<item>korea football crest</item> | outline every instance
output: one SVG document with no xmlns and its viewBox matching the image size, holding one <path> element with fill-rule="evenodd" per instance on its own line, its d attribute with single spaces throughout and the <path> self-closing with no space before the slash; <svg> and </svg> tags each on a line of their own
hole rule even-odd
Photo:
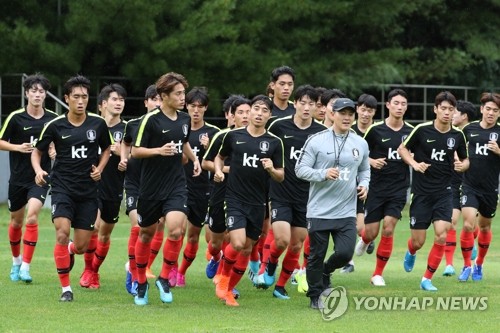
<svg viewBox="0 0 500 333">
<path fill-rule="evenodd" d="M 359 159 L 360 155 L 359 150 L 357 148 L 353 148 L 352 151 L 353 157 L 356 162 Z"/>
<path fill-rule="evenodd" d="M 453 149 L 455 146 L 455 139 L 453 138 L 448 138 L 447 141 L 447 145 L 448 149 Z"/>
<path fill-rule="evenodd" d="M 489 140 L 492 141 L 497 141 L 499 137 L 498 133 L 494 132 L 491 132 L 489 135 Z"/>
<path fill-rule="evenodd" d="M 187 124 L 184 124 L 182 127 L 183 134 L 186 136 L 188 135 L 188 128 L 189 128 Z"/>
<path fill-rule="evenodd" d="M 94 130 L 89 130 L 86 132 L 87 138 L 90 142 L 94 142 L 95 141 L 97 136 L 96 135 L 96 131 Z"/>
<path fill-rule="evenodd" d="M 264 154 L 268 152 L 269 151 L 270 145 L 268 141 L 261 141 L 259 145 L 261 152 L 262 153 Z"/>
<path fill-rule="evenodd" d="M 121 142 L 121 141 L 123 137 L 123 133 L 119 131 L 115 131 L 113 134 L 113 138 L 115 142 Z"/>
</svg>

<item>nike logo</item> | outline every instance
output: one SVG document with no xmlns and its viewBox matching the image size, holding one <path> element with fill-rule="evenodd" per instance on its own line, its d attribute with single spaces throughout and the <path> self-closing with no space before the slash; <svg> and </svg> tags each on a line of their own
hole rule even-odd
<svg viewBox="0 0 500 333">
<path fill-rule="evenodd" d="M 387 139 L 382 139 L 382 142 L 386 142 L 392 139 L 390 138 L 385 138 Z"/>
<path fill-rule="evenodd" d="M 25 131 L 30 129 L 33 127 L 24 127 L 24 129 Z"/>
<path fill-rule="evenodd" d="M 427 139 L 427 143 L 431 143 L 436 141 L 437 140 L 433 140 Z"/>
<path fill-rule="evenodd" d="M 327 152 L 327 155 L 333 154 L 335 152 Z"/>
<path fill-rule="evenodd" d="M 236 144 L 243 144 L 247 142 L 237 141 Z"/>
<path fill-rule="evenodd" d="M 70 137 L 72 135 L 65 135 L 67 136 L 62 136 L 62 138 L 63 140 Z"/>
<path fill-rule="evenodd" d="M 93 228 L 94 228 L 94 224 L 91 224 L 90 227 Z"/>
<path fill-rule="evenodd" d="M 46 197 L 42 195 L 41 196 L 42 199 L 46 199 Z"/>
<path fill-rule="evenodd" d="M 290 136 L 288 135 L 284 135 L 284 137 L 285 139 L 295 137 L 291 135 Z"/>
<path fill-rule="evenodd" d="M 474 137 L 479 136 L 479 134 L 472 134 L 469 136 Z"/>
<path fill-rule="evenodd" d="M 171 130 L 162 130 L 162 133 L 166 133 L 170 131 Z"/>
</svg>

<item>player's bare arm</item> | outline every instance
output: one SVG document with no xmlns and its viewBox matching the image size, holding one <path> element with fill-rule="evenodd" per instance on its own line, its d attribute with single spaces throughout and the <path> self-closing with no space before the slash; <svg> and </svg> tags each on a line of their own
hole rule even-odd
<svg viewBox="0 0 500 333">
<path fill-rule="evenodd" d="M 190 142 L 187 142 L 183 144 L 183 153 L 187 158 L 193 162 L 193 175 L 194 177 L 199 176 L 202 170 L 198 159 L 194 153 L 193 152 L 189 143 Z"/>
<path fill-rule="evenodd" d="M 375 169 L 381 169 L 387 164 L 385 156 L 384 158 L 380 158 L 376 159 L 369 158 L 369 162 L 371 167 Z"/>
<path fill-rule="evenodd" d="M 42 186 L 46 184 L 45 177 L 49 174 L 41 168 L 41 161 L 42 155 L 43 153 L 39 150 L 35 148 L 32 153 L 31 158 L 31 160 L 32 166 L 35 172 L 35 182 L 38 186 Z"/>
<path fill-rule="evenodd" d="M 214 181 L 217 182 L 223 182 L 225 177 L 225 176 L 222 170 L 223 170 L 225 157 L 219 154 L 218 154 L 215 159 L 213 163 L 214 163 L 214 171 L 215 169 L 214 177 Z"/>
<path fill-rule="evenodd" d="M 93 165 L 91 170 L 90 177 L 95 181 L 99 181 L 101 178 L 101 174 L 109 160 L 110 156 L 110 147 L 109 147 L 103 151 L 100 157 L 99 164 L 96 166 Z"/>
<path fill-rule="evenodd" d="M 121 159 L 118 165 L 118 170 L 121 171 L 126 171 L 128 162 L 128 160 L 131 150 L 131 146 L 130 144 L 123 141 L 121 145 L 120 146 L 121 151 L 120 154 Z"/>
<path fill-rule="evenodd" d="M 28 142 L 20 144 L 13 144 L 9 142 L 4 140 L 0 140 L 0 150 L 9 151 L 19 152 L 22 153 L 31 153 L 34 149 L 32 144 Z"/>
</svg>

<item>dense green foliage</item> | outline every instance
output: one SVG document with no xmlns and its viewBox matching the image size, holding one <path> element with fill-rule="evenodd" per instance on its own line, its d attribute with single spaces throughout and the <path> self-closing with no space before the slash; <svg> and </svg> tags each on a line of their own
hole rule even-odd
<svg viewBox="0 0 500 333">
<path fill-rule="evenodd" d="M 213 101 L 232 93 L 256 94 L 264 92 L 272 69 L 285 63 L 297 70 L 297 84 L 307 83 L 329 87 L 337 87 L 354 94 L 360 92 L 363 87 L 386 83 L 468 85 L 486 89 L 500 86 L 498 74 L 500 62 L 500 23 L 496 18 L 500 8 L 500 0 L 471 1 L 459 0 L 370 1 L 360 0 L 212 0 L 208 1 L 196 0 L 175 1 L 167 0 L 84 0 L 26 0 L 20 1 L 0 0 L 0 46 L 0 74 L 43 72 L 57 85 L 77 72 L 92 77 L 126 77 L 133 83 L 128 88 L 135 96 L 141 95 L 145 87 L 166 71 L 182 72 L 192 85 L 208 86 Z"/>
</svg>

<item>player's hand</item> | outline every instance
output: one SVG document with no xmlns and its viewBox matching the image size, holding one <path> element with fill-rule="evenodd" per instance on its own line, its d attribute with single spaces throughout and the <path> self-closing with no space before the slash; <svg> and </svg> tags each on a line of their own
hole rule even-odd
<svg viewBox="0 0 500 333">
<path fill-rule="evenodd" d="M 126 171 L 128 163 L 128 159 L 124 158 L 126 159 L 121 159 L 118 165 L 118 170 L 121 171 Z"/>
<path fill-rule="evenodd" d="M 165 156 L 174 156 L 177 152 L 177 148 L 176 144 L 172 141 L 172 142 L 166 144 L 161 147 L 160 148 L 160 155 Z"/>
<path fill-rule="evenodd" d="M 35 178 L 35 182 L 37 185 L 42 187 L 43 186 L 47 184 L 47 182 L 46 180 L 48 176 L 48 173 L 45 171 L 43 170 L 37 173 L 36 172 Z"/>
<path fill-rule="evenodd" d="M 120 141 L 119 141 L 110 145 L 110 149 L 111 153 L 117 156 L 120 156 L 121 152 L 121 145 Z"/>
<path fill-rule="evenodd" d="M 387 165 L 386 158 L 384 157 L 385 158 L 374 159 L 370 159 L 370 163 L 372 167 L 372 168 L 380 170 L 381 169 L 385 166 Z"/>
<path fill-rule="evenodd" d="M 193 163 L 193 177 L 196 177 L 200 175 L 202 170 L 201 166 L 197 158 Z"/>
<path fill-rule="evenodd" d="M 338 168 L 330 168 L 326 170 L 325 180 L 337 180 L 339 176 L 339 172 Z"/>
<path fill-rule="evenodd" d="M 498 145 L 497 141 L 490 140 L 487 145 L 487 149 L 498 155 L 500 155 L 500 149 Z"/>
<path fill-rule="evenodd" d="M 412 166 L 414 170 L 421 173 L 425 173 L 425 171 L 432 165 L 424 162 L 419 162 L 421 163 L 416 163 Z"/>
<path fill-rule="evenodd" d="M 224 181 L 225 176 L 223 172 L 219 171 L 217 171 L 216 173 L 215 171 L 214 177 L 214 181 L 220 183 Z"/>
<path fill-rule="evenodd" d="M 273 161 L 269 158 L 262 158 L 260 160 L 264 169 L 269 172 L 270 171 L 273 169 Z"/>
<path fill-rule="evenodd" d="M 366 188 L 363 186 L 358 186 L 357 189 L 357 194 L 359 199 L 362 200 L 366 200 L 368 192 Z"/>
<path fill-rule="evenodd" d="M 90 176 L 93 180 L 97 182 L 98 181 L 101 179 L 101 171 L 94 165 L 92 165 L 92 170 L 90 174 Z"/>
<path fill-rule="evenodd" d="M 200 144 L 205 148 L 203 149 L 208 149 L 209 143 L 209 138 L 207 133 L 205 133 L 201 136 L 200 140 Z"/>
<path fill-rule="evenodd" d="M 52 142 L 49 146 L 48 151 L 49 158 L 52 160 L 55 160 L 57 153 L 55 147 L 53 143 Z"/>
<path fill-rule="evenodd" d="M 23 153 L 31 153 L 34 149 L 33 145 L 30 143 L 23 143 L 17 146 L 18 150 L 16 151 Z"/>
</svg>

